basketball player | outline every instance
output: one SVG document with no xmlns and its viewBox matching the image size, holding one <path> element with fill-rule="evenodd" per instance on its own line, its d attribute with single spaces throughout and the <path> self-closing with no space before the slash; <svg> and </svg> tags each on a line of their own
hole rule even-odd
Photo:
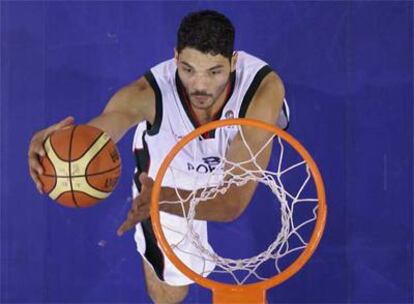
<svg viewBox="0 0 414 304">
<path fill-rule="evenodd" d="M 141 78 L 122 88 L 110 99 L 103 112 L 88 124 L 106 131 L 116 143 L 131 128 L 136 126 L 133 148 L 137 162 L 135 184 L 133 188 L 134 201 L 127 218 L 118 230 L 119 236 L 136 225 L 135 238 L 138 250 L 143 258 L 143 266 L 149 295 L 155 303 L 177 303 L 184 299 L 192 282 L 177 270 L 159 248 L 153 233 L 149 217 L 150 196 L 153 180 L 163 159 L 179 138 L 198 127 L 211 121 L 229 118 L 245 118 L 258 119 L 271 124 L 277 124 L 283 128 L 287 128 L 289 112 L 284 96 L 284 88 L 281 80 L 275 72 L 263 61 L 242 51 L 234 51 L 234 27 L 224 15 L 214 11 L 201 11 L 190 14 L 183 19 L 178 30 L 177 41 L 174 58 L 156 65 Z M 226 194 L 220 195 L 205 204 L 199 204 L 197 208 L 197 229 L 204 243 L 208 246 L 206 221 L 231 221 L 238 217 L 247 206 L 254 192 L 255 184 L 247 184 L 243 187 L 229 189 Z M 33 136 L 29 149 L 29 161 L 30 173 L 39 191 L 42 192 L 42 185 L 37 176 L 43 171 L 38 159 L 45 154 L 42 143 L 46 137 L 56 130 L 72 125 L 74 120 L 71 116 L 37 133 Z M 241 137 L 237 135 L 232 141 L 225 156 L 234 162 L 240 161 L 247 157 Z M 164 220 L 179 226 L 181 208 L 160 205 Z M 245 133 L 245 137 L 251 147 L 259 149 L 267 139 L 248 127 Z M 271 152 L 269 147 L 259 161 L 265 168 Z M 192 261 L 190 256 L 185 258 L 185 263 L 197 271 L 197 261 Z M 162 188 L 161 197 L 165 199 L 174 194 L 167 188 Z M 212 135 L 204 141 L 220 141 Z M 225 200 L 231 196 L 233 200 Z"/>
</svg>

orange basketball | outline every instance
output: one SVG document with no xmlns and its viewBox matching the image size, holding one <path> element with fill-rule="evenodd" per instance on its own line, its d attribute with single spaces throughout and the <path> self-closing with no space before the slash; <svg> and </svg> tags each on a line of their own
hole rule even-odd
<svg viewBox="0 0 414 304">
<path fill-rule="evenodd" d="M 41 159 L 41 163 L 44 169 L 44 173 L 39 177 L 43 185 L 43 191 L 49 195 L 52 199 L 61 204 L 68 207 L 89 207 L 108 197 L 114 189 L 118 181 L 121 170 L 121 161 L 120 156 L 115 144 L 106 133 L 101 130 L 91 126 L 85 125 L 79 125 L 60 130 L 55 132 L 45 140 L 44 145 L 46 156 Z"/>
</svg>

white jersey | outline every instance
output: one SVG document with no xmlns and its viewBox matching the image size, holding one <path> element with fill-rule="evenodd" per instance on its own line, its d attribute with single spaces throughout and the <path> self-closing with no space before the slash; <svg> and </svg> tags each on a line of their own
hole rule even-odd
<svg viewBox="0 0 414 304">
<path fill-rule="evenodd" d="M 189 105 L 184 95 L 182 85 L 177 72 L 177 68 L 174 58 L 156 65 L 145 76 L 155 92 L 156 98 L 156 116 L 152 127 L 146 121 L 139 124 L 135 133 L 133 147 L 136 157 L 139 172 L 145 171 L 154 179 L 165 157 L 178 140 L 200 126 Z M 272 69 L 263 61 L 244 52 L 239 51 L 235 72 L 230 77 L 230 89 L 227 100 L 222 108 L 216 115 L 216 119 L 235 118 L 243 118 L 252 99 L 262 80 Z M 215 134 L 218 132 L 210 132 L 203 141 L 199 143 L 198 159 L 195 163 L 192 154 L 180 153 L 171 165 L 181 169 L 182 176 L 175 175 L 174 181 L 167 171 L 163 181 L 163 186 L 179 185 L 183 189 L 193 189 L 194 186 L 185 174 L 187 170 L 191 174 L 193 170 L 199 173 L 206 173 L 213 169 L 218 155 L 214 155 L 213 150 L 223 155 L 227 140 L 236 134 Z M 277 123 L 280 127 L 285 129 L 288 124 L 289 113 L 287 104 L 285 99 L 283 107 Z"/>
<path fill-rule="evenodd" d="M 140 188 L 138 177 L 141 172 L 147 172 L 150 177 L 155 178 L 161 164 L 168 153 L 181 138 L 200 126 L 188 102 L 182 85 L 177 72 L 177 67 L 174 59 L 170 59 L 152 68 L 145 76 L 155 93 L 156 101 L 156 115 L 152 126 L 147 122 L 141 122 L 137 127 L 134 138 L 133 145 L 137 165 L 133 190 L 133 197 L 138 195 Z M 174 170 L 174 175 L 168 169 L 162 181 L 162 186 L 177 186 L 182 189 L 192 190 L 203 186 L 203 179 L 207 180 L 211 175 L 207 173 L 217 170 L 220 157 L 224 155 L 229 142 L 236 134 L 237 129 L 229 127 L 220 129 L 203 135 L 203 140 L 196 140 L 196 158 L 194 158 L 194 145 L 190 145 L 179 153 L 169 166 L 179 170 Z M 239 118 L 244 118 L 250 103 L 261 82 L 272 70 L 265 62 L 244 52 L 239 51 L 235 71 L 231 75 L 227 99 L 214 119 Z M 158 247 L 151 225 L 150 220 L 137 224 L 135 236 L 138 250 L 154 269 L 159 278 L 172 285 L 184 285 L 192 282 L 179 272 Z M 186 232 L 186 223 L 181 217 L 161 212 L 161 220 L 165 236 L 170 243 L 177 242 Z M 204 265 L 202 260 L 182 252 L 175 252 L 184 263 L 195 271 L 200 272 L 204 269 L 212 270 L 215 264 Z M 205 248 L 211 248 L 208 243 L 207 230 L 207 224 L 203 221 L 194 221 L 194 228 L 198 233 Z M 289 120 L 289 110 L 285 99 L 277 125 L 282 128 L 287 128 Z M 184 247 L 186 252 L 193 252 L 192 243 L 186 244 L 181 243 L 180 248 Z M 200 184 L 195 185 L 194 181 Z"/>
</svg>

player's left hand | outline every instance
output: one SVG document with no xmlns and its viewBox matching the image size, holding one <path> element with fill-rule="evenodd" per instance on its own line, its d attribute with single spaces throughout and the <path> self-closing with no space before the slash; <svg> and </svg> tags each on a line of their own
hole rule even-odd
<svg viewBox="0 0 414 304">
<path fill-rule="evenodd" d="M 127 231 L 133 227 L 139 222 L 147 219 L 150 215 L 151 194 L 154 182 L 155 181 L 146 174 L 148 173 L 140 173 L 139 180 L 141 184 L 141 190 L 139 195 L 133 200 L 132 204 L 131 209 L 128 213 L 127 219 L 123 223 L 118 229 L 117 232 L 118 236 L 121 236 Z"/>
</svg>

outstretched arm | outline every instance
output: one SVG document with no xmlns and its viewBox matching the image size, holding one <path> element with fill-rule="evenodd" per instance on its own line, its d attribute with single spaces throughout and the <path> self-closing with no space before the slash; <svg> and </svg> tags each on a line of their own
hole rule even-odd
<svg viewBox="0 0 414 304">
<path fill-rule="evenodd" d="M 114 95 L 109 101 L 102 113 L 87 124 L 101 129 L 110 135 L 115 142 L 119 141 L 128 129 L 145 119 L 151 122 L 154 118 L 155 112 L 155 96 L 152 89 L 146 80 L 143 77 L 129 85 L 124 87 L 114 94 Z M 31 140 L 28 153 L 29 172 L 39 192 L 42 193 L 42 185 L 38 176 L 43 173 L 43 169 L 40 163 L 40 158 L 45 155 L 43 144 L 44 140 L 52 133 L 60 129 L 73 125 L 74 121 L 73 117 L 69 116 L 63 120 L 34 134 Z"/>
</svg>

